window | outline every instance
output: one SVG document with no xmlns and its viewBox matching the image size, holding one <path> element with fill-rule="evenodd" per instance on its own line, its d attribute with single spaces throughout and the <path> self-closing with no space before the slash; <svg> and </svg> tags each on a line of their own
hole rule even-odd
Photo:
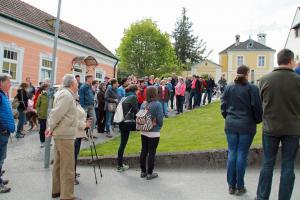
<svg viewBox="0 0 300 200">
<path fill-rule="evenodd" d="M 244 64 L 243 56 L 237 56 L 237 65 L 238 67 Z"/>
<path fill-rule="evenodd" d="M 43 81 L 47 79 L 51 80 L 50 79 L 52 71 L 52 61 L 49 59 L 42 58 L 42 62 L 40 76 L 40 81 Z"/>
<path fill-rule="evenodd" d="M 6 73 L 11 75 L 13 80 L 16 80 L 17 78 L 17 70 L 18 58 L 18 54 L 17 52 L 5 49 L 4 48 L 3 62 L 2 73 Z"/>
<path fill-rule="evenodd" d="M 260 67 L 264 67 L 265 65 L 265 56 L 259 56 L 258 59 L 258 66 Z"/>
<path fill-rule="evenodd" d="M 95 79 L 102 82 L 104 81 L 104 77 L 105 75 L 103 70 L 101 69 L 96 69 L 95 72 Z"/>
</svg>

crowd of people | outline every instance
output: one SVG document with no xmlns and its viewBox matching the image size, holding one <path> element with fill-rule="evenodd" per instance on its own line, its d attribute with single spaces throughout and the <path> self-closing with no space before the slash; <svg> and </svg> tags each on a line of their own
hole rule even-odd
<svg viewBox="0 0 300 200">
<path fill-rule="evenodd" d="M 121 137 L 117 160 L 117 172 L 123 172 L 130 167 L 124 163 L 124 153 L 131 131 L 141 131 L 141 142 L 140 165 L 141 170 L 140 177 L 149 180 L 159 177 L 154 170 L 155 153 L 160 141 L 160 131 L 163 125 L 164 118 L 168 118 L 170 109 L 175 109 L 177 114 L 183 113 L 184 107 L 188 110 L 195 109 L 212 101 L 212 97 L 217 87 L 222 94 L 221 103 L 221 112 L 225 120 L 225 132 L 228 145 L 227 180 L 230 194 L 242 195 L 247 192 L 244 181 L 246 169 L 248 153 L 254 137 L 258 123 L 263 122 L 263 162 L 259 180 L 256 200 L 262 200 L 269 199 L 271 187 L 273 170 L 280 142 L 282 146 L 282 167 L 279 194 L 279 199 L 290 199 L 295 179 L 294 164 L 299 143 L 300 127 L 298 121 L 300 117 L 300 105 L 298 101 L 300 93 L 300 77 L 294 71 L 295 64 L 293 52 L 285 48 L 276 55 L 279 67 L 269 74 L 260 79 L 259 87 L 248 82 L 250 68 L 244 65 L 238 67 L 235 81 L 227 86 L 226 76 L 222 76 L 217 85 L 211 76 L 205 79 L 200 76 L 194 75 L 185 79 L 174 74 L 170 77 L 160 79 L 153 76 L 139 78 L 132 76 L 122 79 L 119 84 L 118 79 L 105 77 L 103 84 L 90 75 L 85 76 L 85 83 L 80 83 L 80 76 L 66 74 L 63 78 L 61 86 L 55 94 L 53 105 L 50 113 L 48 113 L 49 100 L 48 98 L 49 82 L 45 81 L 36 89 L 31 83 L 30 78 L 26 78 L 26 82 L 21 84 L 12 103 L 18 113 L 13 113 L 8 95 L 11 84 L 9 74 L 0 74 L 0 193 L 9 192 L 8 181 L 1 178 L 3 173 L 2 168 L 6 156 L 8 137 L 16 131 L 16 138 L 24 138 L 23 128 L 25 123 L 29 123 L 32 129 L 37 126 L 38 119 L 41 147 L 44 147 L 45 137 L 54 137 L 54 155 L 52 198 L 60 197 L 62 199 L 79 199 L 74 196 L 74 185 L 79 184 L 76 167 L 82 139 L 87 138 L 88 129 L 96 130 L 100 134 L 105 133 L 107 137 L 112 137 L 112 130 L 116 123 L 115 117 L 121 117 L 122 120 L 117 122 Z M 18 125 L 15 129 L 14 117 L 18 118 Z"/>
</svg>

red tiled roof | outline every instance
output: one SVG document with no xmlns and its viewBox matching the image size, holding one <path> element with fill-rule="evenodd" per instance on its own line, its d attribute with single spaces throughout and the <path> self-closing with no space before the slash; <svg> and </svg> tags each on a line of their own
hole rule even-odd
<svg viewBox="0 0 300 200">
<path fill-rule="evenodd" d="M 47 21 L 55 18 L 55 17 L 28 4 L 22 1 L 18 0 L 0 0 L 0 16 L 12 19 L 18 22 L 47 33 L 50 34 L 54 34 L 54 28 L 48 24 Z M 59 37 L 66 40 L 87 48 L 103 54 L 113 58 L 118 59 L 103 45 L 90 33 L 86 31 L 64 21 L 61 21 L 61 31 Z"/>
</svg>

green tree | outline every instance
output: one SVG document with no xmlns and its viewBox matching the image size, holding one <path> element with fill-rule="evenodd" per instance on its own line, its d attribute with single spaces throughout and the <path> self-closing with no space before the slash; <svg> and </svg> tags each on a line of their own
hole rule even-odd
<svg viewBox="0 0 300 200">
<path fill-rule="evenodd" d="M 206 43 L 202 40 L 204 39 L 199 39 L 199 37 L 192 34 L 193 33 L 193 29 L 192 28 L 193 24 L 189 19 L 189 17 L 187 17 L 187 10 L 183 6 L 182 10 L 182 14 L 180 18 L 177 21 L 175 26 L 175 30 L 173 31 L 172 35 L 175 41 L 174 46 L 177 57 L 183 66 L 185 67 L 190 63 L 198 63 L 202 60 L 206 58 L 211 52 L 205 56 L 206 48 Z"/>
<path fill-rule="evenodd" d="M 152 74 L 158 76 L 172 72 L 176 72 L 179 70 L 177 58 L 173 47 L 170 41 L 169 35 L 161 32 L 155 23 L 150 19 L 145 19 L 132 24 L 131 24 L 129 28 L 125 31 L 119 47 L 117 50 L 117 55 L 119 56 L 120 60 L 119 68 L 123 71 L 139 76 L 139 77 Z"/>
</svg>

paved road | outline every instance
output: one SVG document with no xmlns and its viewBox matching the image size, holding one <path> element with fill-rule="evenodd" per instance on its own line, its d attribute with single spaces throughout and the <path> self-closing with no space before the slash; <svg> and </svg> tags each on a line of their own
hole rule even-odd
<svg viewBox="0 0 300 200">
<path fill-rule="evenodd" d="M 121 174 L 110 168 L 103 169 L 103 177 L 98 185 L 95 184 L 93 171 L 91 167 L 78 167 L 81 174 L 80 181 L 80 185 L 74 187 L 77 195 L 85 200 L 155 200 L 221 200 L 242 199 L 249 200 L 254 199 L 259 170 L 255 169 L 250 169 L 247 174 L 246 181 L 249 193 L 242 197 L 231 196 L 227 194 L 226 175 L 226 170 L 214 170 L 192 169 L 181 170 L 157 169 L 160 177 L 155 180 L 149 181 L 139 178 L 139 170 L 133 169 Z M 0 194 L 0 200 L 46 200 L 50 199 L 51 189 L 51 169 L 43 169 L 43 160 L 44 150 L 39 147 L 39 138 L 38 134 L 31 134 L 20 140 L 13 139 L 13 143 L 9 143 L 8 156 L 4 166 L 6 170 L 5 178 L 9 178 L 12 190 L 9 194 Z M 295 190 L 293 196 L 294 200 L 300 200 L 300 169 L 297 169 L 296 174 L 299 177 L 296 179 Z M 277 170 L 274 179 L 274 188 L 272 192 L 272 199 L 276 199 L 276 193 L 278 189 L 279 172 Z"/>
</svg>

